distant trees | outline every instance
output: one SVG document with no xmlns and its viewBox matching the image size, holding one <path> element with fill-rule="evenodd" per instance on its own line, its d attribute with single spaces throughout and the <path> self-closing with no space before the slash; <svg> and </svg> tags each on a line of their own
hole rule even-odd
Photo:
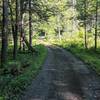
<svg viewBox="0 0 100 100">
<path fill-rule="evenodd" d="M 2 35 L 1 62 L 2 66 L 4 66 L 7 60 L 8 42 L 9 33 L 10 35 L 12 32 L 13 40 L 13 59 L 16 61 L 18 48 L 21 50 L 23 49 L 24 51 L 26 45 L 30 51 L 30 49 L 32 50 L 32 33 L 33 27 L 34 29 L 33 23 L 38 24 L 42 29 L 47 31 L 51 28 L 49 27 L 53 28 L 51 30 L 56 32 L 54 33 L 58 33 L 59 31 L 59 37 L 62 31 L 63 32 L 68 29 L 69 23 L 75 19 L 76 19 L 76 15 L 75 14 L 71 14 L 75 11 L 72 12 L 71 8 L 77 8 L 74 10 L 77 10 L 78 14 L 77 19 L 81 24 L 83 28 L 84 26 L 84 43 L 86 50 L 88 47 L 88 37 L 89 29 L 93 35 L 94 39 L 94 47 L 95 51 L 97 49 L 98 41 L 98 33 L 99 35 L 98 29 L 100 26 L 99 18 L 100 16 L 100 0 L 74 0 L 70 1 L 70 0 L 65 1 L 65 0 L 60 1 L 54 0 L 46 1 L 48 0 L 14 0 L 16 1 L 10 0 L 4 0 L 0 1 L 0 20 L 2 20 L 0 24 L 0 29 L 2 29 Z M 25 33 L 27 29 L 29 30 L 28 39 L 25 35 Z M 43 28 L 42 25 L 39 24 L 43 23 Z M 29 27 L 26 29 L 27 25 Z M 72 32 L 70 28 L 70 33 Z M 57 17 L 58 19 L 58 23 L 57 21 Z M 23 17 L 28 16 L 25 18 Z M 59 16 L 61 17 L 58 18 L 58 16 Z M 39 29 L 39 27 L 36 28 Z"/>
<path fill-rule="evenodd" d="M 7 61 L 8 44 L 9 40 L 8 40 L 9 35 L 10 34 L 12 33 L 13 39 L 12 38 L 13 42 L 13 59 L 16 60 L 17 56 L 18 48 L 18 46 L 20 50 L 25 49 L 25 45 L 27 46 L 29 50 L 33 52 L 35 51 L 32 46 L 32 31 L 33 25 L 32 27 L 32 22 L 36 21 L 40 22 L 44 20 L 44 21 L 48 21 L 46 20 L 53 14 L 53 10 L 51 10 L 50 6 L 47 6 L 49 5 L 44 2 L 46 1 L 40 0 L 14 0 L 16 1 L 10 0 L 4 0 L 0 1 L 0 6 L 1 4 L 0 9 L 1 7 L 0 12 L 0 20 L 2 19 L 1 24 L 0 22 L 0 27 L 2 30 L 2 40 L 1 44 L 2 42 L 1 55 L 1 65 L 2 67 L 5 66 L 5 65 Z M 24 30 L 25 24 L 27 24 L 29 31 L 29 41 L 28 41 L 26 36 L 25 35 L 25 28 Z M 29 14 L 29 16 L 28 20 L 23 18 L 25 14 Z M 23 21 L 27 20 L 28 24 Z M 36 18 L 36 20 L 34 19 L 32 18 Z M 31 16 L 34 15 L 33 17 Z"/>
<path fill-rule="evenodd" d="M 88 38 L 88 36 L 87 38 L 88 34 L 87 30 L 88 32 L 87 28 L 90 27 L 92 28 L 90 28 L 92 32 L 92 29 L 96 29 L 95 30 L 94 34 L 93 32 L 94 36 L 94 47 L 95 51 L 97 48 L 97 44 L 98 30 L 98 25 L 99 27 L 98 20 L 99 22 L 98 17 L 100 17 L 100 7 L 97 5 L 100 4 L 100 0 L 75 0 L 77 1 L 77 5 L 76 6 L 77 10 L 79 13 L 78 19 L 79 19 L 84 22 L 84 27 L 85 33 L 84 38 L 85 36 L 85 48 L 86 48 L 89 46 L 87 45 L 88 43 L 87 44 L 88 40 L 87 42 Z"/>
</svg>

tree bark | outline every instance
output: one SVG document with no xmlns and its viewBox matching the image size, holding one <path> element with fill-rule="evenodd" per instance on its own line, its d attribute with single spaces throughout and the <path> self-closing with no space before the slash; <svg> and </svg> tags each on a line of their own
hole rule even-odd
<svg viewBox="0 0 100 100">
<path fill-rule="evenodd" d="M 21 37 L 23 38 L 23 40 L 30 51 L 33 53 L 36 52 L 34 53 L 39 53 L 31 46 L 30 45 L 25 36 Z"/>
<path fill-rule="evenodd" d="M 3 18 L 2 22 L 3 26 L 2 31 L 2 43 L 1 56 L 1 67 L 4 67 L 6 63 L 7 59 L 7 55 L 8 43 L 8 1 L 7 0 L 3 0 Z"/>
<path fill-rule="evenodd" d="M 84 40 L 85 44 L 84 42 L 85 48 L 86 50 L 87 48 L 87 30 L 86 19 L 87 15 L 86 17 L 87 10 L 86 12 L 87 9 L 86 2 L 87 4 L 86 0 L 84 2 L 84 30 L 85 28 Z"/>
<path fill-rule="evenodd" d="M 31 0 L 29 0 L 29 43 L 31 47 L 32 45 L 32 19 L 31 6 Z"/>
<path fill-rule="evenodd" d="M 18 24 L 17 26 L 18 21 L 18 17 L 16 16 L 16 21 L 14 20 L 13 15 L 12 7 L 10 3 L 11 2 L 8 3 L 9 5 L 10 10 L 11 20 L 12 31 L 13 37 L 14 46 L 13 49 L 13 58 L 15 61 L 17 54 L 17 41 L 18 37 L 17 39 L 18 29 Z M 15 12 L 16 10 L 16 15 L 19 15 L 18 14 L 18 4 L 17 0 L 16 1 L 16 7 Z M 8 1 L 9 1 L 10 0 L 8 0 Z M 15 22 L 15 23 L 14 24 L 14 22 Z"/>
<path fill-rule="evenodd" d="M 97 24 L 98 18 L 98 0 L 96 0 L 96 11 L 95 24 L 95 52 L 97 49 L 97 34 L 98 28 L 97 30 L 98 24 L 97 26 L 98 22 Z"/>
<path fill-rule="evenodd" d="M 23 38 L 22 38 L 25 34 L 24 35 L 23 22 L 23 4 L 21 0 L 20 2 L 20 23 L 21 21 L 20 30 L 20 46 L 19 50 L 23 50 L 24 52 L 25 48 L 25 45 L 23 41 Z"/>
<path fill-rule="evenodd" d="M 19 6 L 19 0 L 16 0 L 16 10 L 15 8 L 16 12 L 16 19 L 15 28 L 15 32 L 13 36 L 14 36 L 14 44 L 13 55 L 13 59 L 16 60 L 17 54 L 18 42 L 17 44 L 18 40 L 18 22 L 19 12 L 19 8 L 18 10 Z"/>
</svg>

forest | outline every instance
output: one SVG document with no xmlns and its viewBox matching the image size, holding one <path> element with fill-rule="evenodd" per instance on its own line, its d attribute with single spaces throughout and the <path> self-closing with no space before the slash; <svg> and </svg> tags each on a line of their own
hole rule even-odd
<svg viewBox="0 0 100 100">
<path fill-rule="evenodd" d="M 23 92 L 31 83 L 33 79 L 34 78 L 38 75 L 42 68 L 41 67 L 46 59 L 46 58 L 48 54 L 48 46 L 53 45 L 51 46 L 57 47 L 55 46 L 62 48 L 67 51 L 71 53 L 77 58 L 79 59 L 86 64 L 90 66 L 89 68 L 95 71 L 98 76 L 100 75 L 100 0 L 0 0 L 0 100 L 20 100 L 21 96 Z M 98 99 L 92 99 L 95 100 L 99 100 L 100 98 Z M 80 100 L 82 99 L 74 99 L 76 100 Z M 93 100 L 91 99 L 85 99 L 88 100 Z M 59 100 L 61 99 L 56 99 Z"/>
</svg>

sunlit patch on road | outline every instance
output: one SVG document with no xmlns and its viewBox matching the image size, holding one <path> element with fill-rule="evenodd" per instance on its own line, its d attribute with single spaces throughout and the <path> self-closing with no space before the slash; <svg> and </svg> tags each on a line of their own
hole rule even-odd
<svg viewBox="0 0 100 100">
<path fill-rule="evenodd" d="M 69 92 L 59 92 L 59 94 L 63 100 L 83 100 L 82 97 L 81 97 L 77 94 L 76 94 Z"/>
</svg>

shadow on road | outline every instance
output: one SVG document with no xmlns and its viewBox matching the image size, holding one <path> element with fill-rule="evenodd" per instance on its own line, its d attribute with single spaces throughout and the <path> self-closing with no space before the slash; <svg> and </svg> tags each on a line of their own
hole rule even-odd
<svg viewBox="0 0 100 100">
<path fill-rule="evenodd" d="M 52 46 L 48 46 L 48 55 L 46 60 L 43 66 L 43 68 L 40 73 L 35 80 L 34 79 L 31 85 L 27 90 L 21 100 L 100 100 L 100 93 L 96 94 L 96 91 L 92 90 L 94 89 L 93 87 L 89 88 L 89 83 L 90 85 L 92 81 L 95 81 L 93 85 L 96 83 L 100 84 L 100 80 L 96 79 L 96 76 L 89 71 L 89 70 L 84 63 L 77 59 L 70 53 L 60 48 Z M 98 89 L 100 89 L 100 85 L 99 84 Z M 91 78 L 94 77 L 93 79 Z"/>
</svg>

